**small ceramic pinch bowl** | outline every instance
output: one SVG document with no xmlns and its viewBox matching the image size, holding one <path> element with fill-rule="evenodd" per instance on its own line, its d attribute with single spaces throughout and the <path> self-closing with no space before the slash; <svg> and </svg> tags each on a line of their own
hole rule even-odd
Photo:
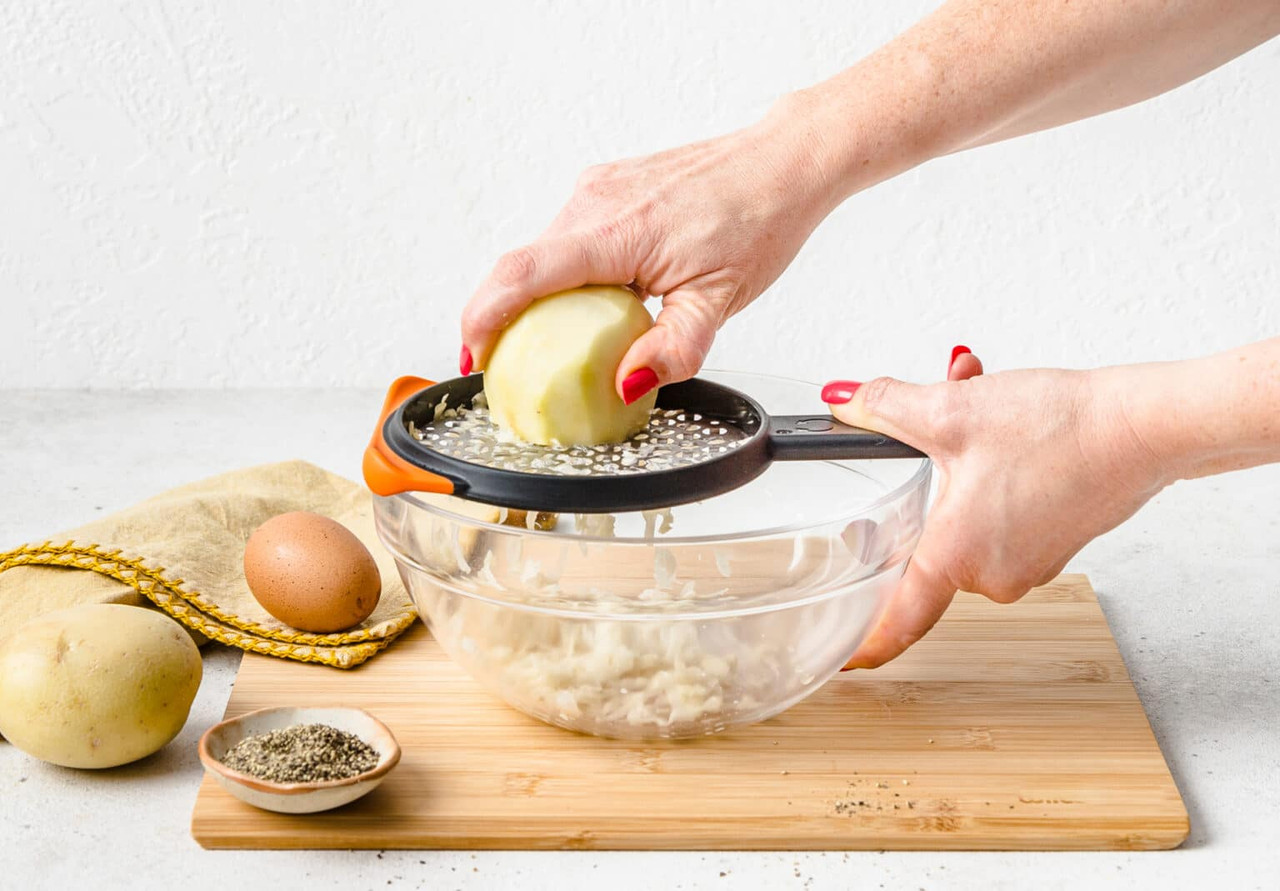
<svg viewBox="0 0 1280 891">
<path fill-rule="evenodd" d="M 275 812 L 295 814 L 313 813 L 333 809 L 352 802 L 376 788 L 400 760 L 401 750 L 392 733 L 383 723 L 362 709 L 346 707 L 312 708 L 275 707 L 256 710 L 214 725 L 199 740 L 199 756 L 207 772 L 231 794 L 250 805 Z M 378 764 L 370 770 L 347 779 L 302 783 L 280 783 L 268 781 L 229 768 L 221 760 L 229 750 L 245 738 L 299 724 L 324 724 L 355 735 L 378 753 Z"/>
</svg>

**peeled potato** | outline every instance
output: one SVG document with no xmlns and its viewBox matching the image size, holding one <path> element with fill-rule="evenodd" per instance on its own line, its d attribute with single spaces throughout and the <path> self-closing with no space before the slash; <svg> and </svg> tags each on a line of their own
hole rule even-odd
<svg viewBox="0 0 1280 891">
<path fill-rule="evenodd" d="M 175 737 L 184 725 L 201 680 L 202 664 L 198 649 L 184 628 L 164 614 L 141 607 L 110 604 L 89 604 L 49 613 L 22 626 L 0 645 L 0 733 L 16 747 L 40 759 L 67 767 L 102 768 L 128 763 L 154 753 Z"/>
<path fill-rule="evenodd" d="M 493 419 L 501 427 L 529 443 L 575 445 L 621 442 L 645 425 L 656 398 L 655 390 L 628 407 L 614 390 L 615 373 L 627 349 L 654 324 L 638 298 L 627 289 L 609 286 L 589 286 L 565 291 L 536 300 L 502 333 L 485 368 L 485 393 Z"/>
</svg>

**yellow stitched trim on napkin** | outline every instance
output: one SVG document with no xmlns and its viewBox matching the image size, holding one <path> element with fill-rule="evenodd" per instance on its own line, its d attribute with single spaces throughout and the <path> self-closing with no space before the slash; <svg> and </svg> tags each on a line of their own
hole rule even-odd
<svg viewBox="0 0 1280 891">
<path fill-rule="evenodd" d="M 269 627 L 239 617 L 223 609 L 197 592 L 190 590 L 183 578 L 168 579 L 164 567 L 149 567 L 142 559 L 125 557 L 122 549 L 107 550 L 96 544 L 86 545 L 68 542 L 58 545 L 47 541 L 38 547 L 25 546 L 0 556 L 0 561 L 11 555 L 40 555 L 41 559 L 31 560 L 15 559 L 13 565 L 27 564 L 64 566 L 95 571 L 129 584 L 145 596 L 149 596 L 149 584 L 161 585 L 202 612 L 233 628 L 255 635 L 291 643 L 321 646 L 341 646 L 368 641 L 379 641 L 385 636 L 384 631 L 367 628 L 349 632 L 323 634 Z M 389 626 L 393 633 L 407 629 L 413 622 L 413 614 L 402 616 Z M 57 559 L 43 559 L 44 554 Z"/>
<path fill-rule="evenodd" d="M 236 618 L 193 591 L 184 589 L 184 579 L 167 579 L 164 567 L 148 566 L 140 559 L 125 556 L 122 549 L 107 549 L 95 544 L 45 542 L 38 546 L 25 545 L 0 555 L 0 573 L 15 566 L 32 565 L 87 570 L 108 576 L 131 587 L 182 624 L 224 644 L 267 655 L 346 668 L 358 665 L 386 647 L 415 621 L 416 615 L 412 612 L 399 616 L 374 638 L 366 628 L 356 632 L 326 635 L 282 629 L 273 629 Z"/>
</svg>

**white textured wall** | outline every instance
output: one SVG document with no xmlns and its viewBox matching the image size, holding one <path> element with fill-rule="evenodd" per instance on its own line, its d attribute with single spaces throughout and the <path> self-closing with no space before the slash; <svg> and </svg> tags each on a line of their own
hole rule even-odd
<svg viewBox="0 0 1280 891">
<path fill-rule="evenodd" d="M 4 0 L 0 13 L 0 386 L 381 385 L 399 373 L 450 374 L 456 366 L 458 309 L 494 258 L 542 228 L 585 165 L 704 137 L 748 122 L 782 92 L 822 78 L 877 46 L 934 4 L 875 0 L 551 3 L 547 2 L 93 2 L 89 0 Z M 1092 364 L 1199 353 L 1280 332 L 1280 45 L 1273 43 L 1201 81 L 1140 108 L 933 164 L 853 199 L 823 226 L 773 290 L 722 334 L 712 364 L 807 377 L 938 376 L 953 342 L 968 341 L 993 365 Z"/>
</svg>

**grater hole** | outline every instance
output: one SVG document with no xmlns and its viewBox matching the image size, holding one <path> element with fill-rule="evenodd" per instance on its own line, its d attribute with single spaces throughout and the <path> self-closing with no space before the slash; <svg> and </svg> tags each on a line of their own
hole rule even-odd
<svg viewBox="0 0 1280 891">
<path fill-rule="evenodd" d="M 499 430 L 485 406 L 438 410 L 436 419 L 422 426 L 408 425 L 412 436 L 441 454 L 490 468 L 519 472 L 573 476 L 607 475 L 612 476 L 669 470 L 694 465 L 727 453 L 747 441 L 748 435 L 741 428 L 682 409 L 652 409 L 647 426 L 626 442 L 586 446 L 547 446 L 516 442 Z"/>
</svg>

